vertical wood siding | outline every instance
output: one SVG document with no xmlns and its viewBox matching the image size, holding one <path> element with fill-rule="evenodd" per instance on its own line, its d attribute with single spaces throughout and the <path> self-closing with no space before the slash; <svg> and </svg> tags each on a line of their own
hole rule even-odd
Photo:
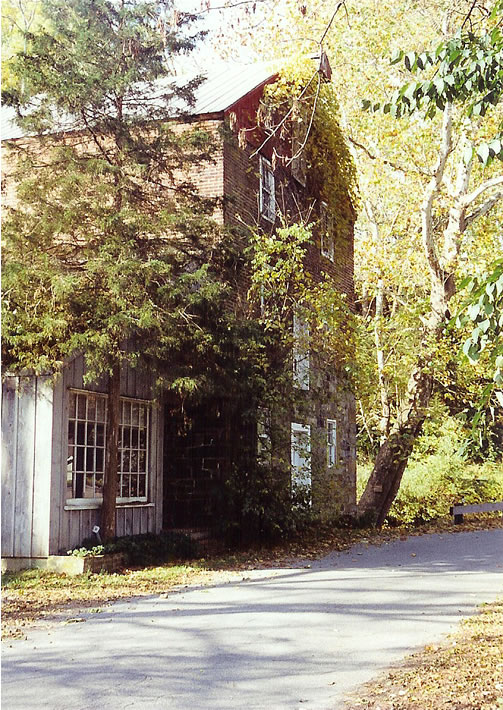
<svg viewBox="0 0 503 710">
<path fill-rule="evenodd" d="M 53 396 L 53 439 L 51 468 L 52 472 L 51 479 L 50 507 L 51 513 L 49 545 L 50 555 L 58 551 L 61 532 L 65 522 L 64 517 L 65 487 L 60 480 L 66 478 L 67 449 L 66 434 L 67 430 L 68 402 L 64 385 L 64 379 L 62 375 L 55 381 Z"/>
<path fill-rule="evenodd" d="M 2 392 L 2 485 L 1 508 L 2 532 L 2 556 L 14 556 L 15 487 L 16 483 L 17 457 L 17 429 L 18 413 L 17 378 L 8 378 L 3 385 Z"/>
<path fill-rule="evenodd" d="M 36 421 L 34 441 L 33 490 L 31 557 L 43 557 L 49 555 L 50 501 L 51 469 L 53 433 L 53 384 L 51 378 L 38 377 L 36 385 L 35 402 Z"/>
<path fill-rule="evenodd" d="M 49 543 L 50 492 L 52 425 L 52 383 L 49 377 L 20 377 L 7 377 L 3 385 L 2 429 L 3 448 L 2 471 L 2 554 L 6 556 L 27 557 L 42 557 L 48 555 Z"/>
</svg>

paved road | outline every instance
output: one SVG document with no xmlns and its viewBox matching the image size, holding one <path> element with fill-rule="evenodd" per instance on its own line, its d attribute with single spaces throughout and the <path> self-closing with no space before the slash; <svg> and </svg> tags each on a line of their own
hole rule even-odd
<svg viewBox="0 0 503 710">
<path fill-rule="evenodd" d="M 26 641 L 14 641 L 4 645 L 2 668 L 2 710 L 45 708 L 52 710 L 279 710 L 297 708 L 332 710 L 342 707 L 344 694 L 417 647 L 437 639 L 450 630 L 462 616 L 469 615 L 477 604 L 494 599 L 503 593 L 503 530 L 414 537 L 378 547 L 357 546 L 348 553 L 334 553 L 308 567 L 252 572 L 249 580 L 205 589 L 196 589 L 164 598 L 152 597 L 116 603 L 100 614 L 87 614 L 86 622 L 59 626 L 50 632 L 33 630 Z"/>
</svg>

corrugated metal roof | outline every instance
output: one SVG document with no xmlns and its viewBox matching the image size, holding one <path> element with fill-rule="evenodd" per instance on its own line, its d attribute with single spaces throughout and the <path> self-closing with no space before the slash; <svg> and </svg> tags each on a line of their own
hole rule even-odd
<svg viewBox="0 0 503 710">
<path fill-rule="evenodd" d="M 272 68 L 270 64 L 263 63 L 244 66 L 234 65 L 227 66 L 211 76 L 200 86 L 196 95 L 196 104 L 192 114 L 210 113 L 224 111 L 230 108 L 241 98 L 274 76 L 276 72 Z"/>
<path fill-rule="evenodd" d="M 221 112 L 230 108 L 241 98 L 273 77 L 276 73 L 269 64 L 261 63 L 250 65 L 221 65 L 209 73 L 206 79 L 199 87 L 195 93 L 196 102 L 194 107 L 188 110 L 189 115 L 195 115 Z M 1 106 L 1 140 L 21 138 L 25 134 L 15 123 L 16 112 L 11 106 Z M 63 116 L 58 122 L 58 127 L 60 131 L 75 129 L 79 127 L 69 116 L 66 120 Z M 193 77 L 181 74 L 177 79 L 181 85 Z"/>
</svg>

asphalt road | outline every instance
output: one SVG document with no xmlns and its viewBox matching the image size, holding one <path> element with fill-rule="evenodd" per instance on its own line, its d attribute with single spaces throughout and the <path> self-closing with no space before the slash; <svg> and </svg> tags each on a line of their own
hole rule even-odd
<svg viewBox="0 0 503 710">
<path fill-rule="evenodd" d="M 334 553 L 305 567 L 251 572 L 247 581 L 173 594 L 167 598 L 151 597 L 116 603 L 99 614 L 87 614 L 85 622 L 58 626 L 51 631 L 33 630 L 26 640 L 4 643 L 2 666 L 2 710 L 29 710 L 43 707 L 52 710 L 241 710 L 279 710 L 296 708 L 341 709 L 344 695 L 417 647 L 437 640 L 479 604 L 503 595 L 503 530 L 415 537 L 381 546 L 357 546 L 348 553 Z"/>
</svg>

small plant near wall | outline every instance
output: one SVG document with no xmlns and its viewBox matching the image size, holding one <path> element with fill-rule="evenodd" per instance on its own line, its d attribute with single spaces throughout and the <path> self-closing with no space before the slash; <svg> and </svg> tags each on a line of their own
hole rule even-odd
<svg viewBox="0 0 503 710">
<path fill-rule="evenodd" d="M 83 547 L 73 549 L 67 551 L 67 555 L 81 558 L 101 556 L 105 553 L 105 548 L 102 544 L 91 548 Z"/>
<path fill-rule="evenodd" d="M 163 532 L 158 534 L 150 533 L 120 537 L 114 539 L 104 545 L 94 545 L 95 539 L 91 538 L 84 539 L 80 548 L 68 551 L 68 555 L 79 557 L 93 557 L 103 555 L 123 555 L 127 564 L 142 566 L 156 564 L 177 559 L 187 559 L 197 557 L 199 551 L 197 543 L 186 534 L 171 532 Z"/>
</svg>

